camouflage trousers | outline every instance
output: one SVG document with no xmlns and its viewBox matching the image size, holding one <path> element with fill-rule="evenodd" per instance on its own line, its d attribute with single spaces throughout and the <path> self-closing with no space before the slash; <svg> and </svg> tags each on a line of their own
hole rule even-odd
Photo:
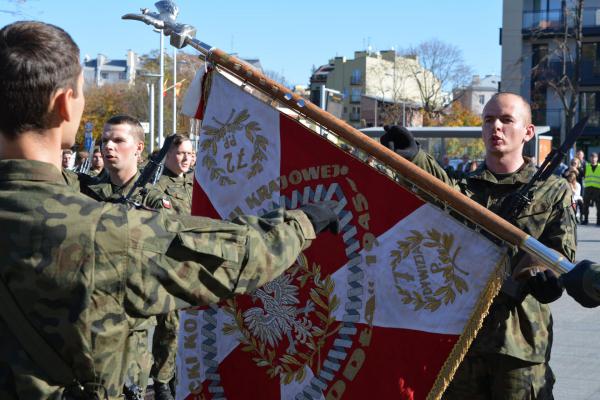
<svg viewBox="0 0 600 400">
<path fill-rule="evenodd" d="M 148 383 L 152 362 L 152 356 L 149 350 L 148 330 L 132 330 L 127 339 L 126 366 L 126 374 L 125 385 L 129 387 L 138 386 L 144 394 Z"/>
<path fill-rule="evenodd" d="M 175 377 L 176 367 L 175 361 L 177 350 L 179 323 L 179 316 L 177 310 L 157 317 L 157 325 L 153 336 L 152 353 L 154 360 L 152 367 L 151 374 L 154 380 L 163 383 L 167 383 Z"/>
<path fill-rule="evenodd" d="M 501 354 L 467 354 L 442 398 L 446 400 L 549 400 L 553 399 L 552 391 L 555 379 L 550 367 L 545 363 L 532 363 Z"/>
</svg>

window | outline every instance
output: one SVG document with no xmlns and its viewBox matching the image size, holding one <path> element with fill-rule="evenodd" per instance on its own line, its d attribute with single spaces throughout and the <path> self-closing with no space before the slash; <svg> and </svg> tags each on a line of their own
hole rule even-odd
<svg viewBox="0 0 600 400">
<path fill-rule="evenodd" d="M 479 95 L 479 103 L 480 105 L 484 105 L 485 103 L 485 95 Z"/>
<path fill-rule="evenodd" d="M 106 72 L 101 72 L 101 78 L 104 79 L 108 79 L 108 73 Z"/>
<path fill-rule="evenodd" d="M 360 102 L 361 94 L 361 90 L 358 88 L 353 88 L 351 92 L 351 95 L 350 102 L 354 103 L 358 103 Z"/>
<path fill-rule="evenodd" d="M 361 83 L 362 78 L 361 77 L 361 70 L 359 69 L 355 69 L 352 71 L 351 80 L 351 84 L 354 85 L 360 85 Z"/>
<path fill-rule="evenodd" d="M 119 72 L 119 80 L 125 80 L 127 79 L 127 75 L 126 72 Z"/>
</svg>

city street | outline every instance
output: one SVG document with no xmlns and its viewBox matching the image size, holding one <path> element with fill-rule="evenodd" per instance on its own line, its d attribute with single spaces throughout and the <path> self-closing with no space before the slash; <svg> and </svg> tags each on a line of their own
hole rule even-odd
<svg viewBox="0 0 600 400">
<path fill-rule="evenodd" d="M 594 400 L 600 398 L 600 339 L 600 309 L 587 309 L 580 306 L 565 293 L 559 300 L 551 305 L 554 318 L 554 343 L 552 353 L 551 365 L 556 376 L 556 383 L 554 393 L 556 400 Z M 578 226 L 578 243 L 577 256 L 578 260 L 588 259 L 600 261 L 600 227 L 595 226 L 596 218 L 595 208 L 590 215 L 590 225 L 584 226 Z"/>
</svg>

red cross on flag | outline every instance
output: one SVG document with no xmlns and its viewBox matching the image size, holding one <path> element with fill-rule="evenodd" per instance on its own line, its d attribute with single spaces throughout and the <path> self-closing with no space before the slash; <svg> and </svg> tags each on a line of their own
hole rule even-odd
<svg viewBox="0 0 600 400">
<path fill-rule="evenodd" d="M 340 235 L 321 234 L 285 274 L 249 295 L 241 296 L 211 307 L 181 313 L 178 365 L 178 399 L 423 399 L 440 397 L 470 344 L 493 297 L 505 256 L 504 250 L 394 180 L 392 172 L 335 139 L 335 134 L 319 135 L 310 123 L 288 110 L 273 108 L 268 98 L 215 69 L 193 82 L 184 107 L 201 120 L 193 203 L 193 214 L 227 219 L 239 214 L 261 214 L 276 207 L 297 208 L 305 204 L 335 199 L 342 229 Z"/>
</svg>

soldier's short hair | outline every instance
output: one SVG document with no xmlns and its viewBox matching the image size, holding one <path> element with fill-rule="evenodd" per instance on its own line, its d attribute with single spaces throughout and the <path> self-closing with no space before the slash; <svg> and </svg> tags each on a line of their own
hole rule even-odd
<svg viewBox="0 0 600 400">
<path fill-rule="evenodd" d="M 126 124 L 131 126 L 131 134 L 140 142 L 145 142 L 145 135 L 144 130 L 139 120 L 132 116 L 124 114 L 125 115 L 119 115 L 112 117 L 106 121 L 105 125 L 119 125 Z"/>
<path fill-rule="evenodd" d="M 179 146 L 184 142 L 186 141 L 190 141 L 190 139 L 188 136 L 181 134 L 175 134 L 174 137 L 173 141 L 171 145 L 171 149 L 175 148 Z"/>
<path fill-rule="evenodd" d="M 11 138 L 28 131 L 40 132 L 48 128 L 53 124 L 52 115 L 49 111 L 51 97 L 58 89 L 71 88 L 77 95 L 77 85 L 81 67 L 79 59 L 80 52 L 78 47 L 69 34 L 59 27 L 50 24 L 34 21 L 19 21 L 3 27 L 0 31 L 0 133 L 7 137 Z"/>
<path fill-rule="evenodd" d="M 498 97 L 507 96 L 515 97 L 520 100 L 523 105 L 524 117 L 525 121 L 524 121 L 527 125 L 532 123 L 532 114 L 531 107 L 528 101 L 522 96 L 516 93 L 510 92 L 500 92 L 495 94 L 489 99 L 488 103 L 498 98 Z"/>
</svg>

